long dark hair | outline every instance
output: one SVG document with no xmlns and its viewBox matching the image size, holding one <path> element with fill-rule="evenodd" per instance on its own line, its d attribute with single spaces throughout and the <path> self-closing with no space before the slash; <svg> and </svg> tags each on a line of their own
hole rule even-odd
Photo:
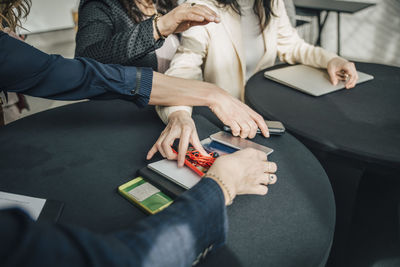
<svg viewBox="0 0 400 267">
<path fill-rule="evenodd" d="M 260 25 L 262 29 L 265 29 L 269 23 L 270 20 L 272 16 L 276 16 L 274 13 L 272 8 L 274 3 L 274 0 L 255 0 L 253 7 L 254 12 L 259 19 Z M 223 6 L 230 6 L 234 11 L 240 15 L 241 15 L 241 11 L 240 6 L 237 1 L 238 0 L 217 0 L 218 3 Z M 265 20 L 263 20 L 263 17 L 261 5 L 265 8 L 264 9 Z"/>
<path fill-rule="evenodd" d="M 2 0 L 0 3 L 0 29 L 3 29 L 3 27 L 9 27 L 12 31 L 16 31 L 16 27 L 21 27 L 21 19 L 25 18 L 29 13 L 31 4 L 31 0 Z"/>
<path fill-rule="evenodd" d="M 133 0 L 118 0 L 120 3 L 126 10 L 131 19 L 136 23 L 138 23 L 144 20 L 145 16 L 140 10 L 137 6 L 135 1 Z M 155 3 L 157 8 L 157 12 L 164 15 L 177 6 L 177 0 L 153 0 L 154 4 Z"/>
</svg>

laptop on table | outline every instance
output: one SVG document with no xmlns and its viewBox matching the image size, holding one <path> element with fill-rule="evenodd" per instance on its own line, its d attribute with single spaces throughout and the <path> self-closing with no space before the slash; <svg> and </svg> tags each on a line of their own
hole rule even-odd
<svg viewBox="0 0 400 267">
<path fill-rule="evenodd" d="M 264 72 L 264 77 L 295 89 L 313 96 L 320 96 L 326 94 L 345 88 L 345 81 L 340 81 L 335 87 L 331 82 L 328 74 L 325 69 L 320 69 L 300 64 L 281 68 Z M 356 84 L 359 84 L 373 79 L 373 76 L 359 71 L 357 71 L 359 78 Z"/>
</svg>

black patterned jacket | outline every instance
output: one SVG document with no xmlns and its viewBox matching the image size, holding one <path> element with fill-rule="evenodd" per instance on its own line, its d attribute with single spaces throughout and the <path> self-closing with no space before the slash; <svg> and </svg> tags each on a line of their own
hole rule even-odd
<svg viewBox="0 0 400 267">
<path fill-rule="evenodd" d="M 92 58 L 102 63 L 113 64 L 119 64 L 127 66 L 150 67 L 157 71 L 157 60 L 155 50 L 162 46 L 164 41 L 160 39 L 155 41 L 153 35 L 153 28 L 151 19 L 146 20 L 138 24 L 133 21 L 128 15 L 123 6 L 116 0 L 81 0 L 79 11 L 79 15 L 78 32 L 76 38 L 76 45 L 75 56 Z"/>
</svg>

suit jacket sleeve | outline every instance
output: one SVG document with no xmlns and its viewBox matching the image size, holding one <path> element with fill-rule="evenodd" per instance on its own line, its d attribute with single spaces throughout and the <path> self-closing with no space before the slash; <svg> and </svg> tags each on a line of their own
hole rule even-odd
<svg viewBox="0 0 400 267">
<path fill-rule="evenodd" d="M 105 63 L 127 65 L 131 65 L 133 61 L 146 55 L 150 52 L 155 50 L 162 46 L 164 40 L 160 39 L 156 41 L 153 36 L 153 24 L 152 19 L 148 19 L 131 27 L 127 28 L 123 31 L 117 32 L 114 29 L 113 17 L 119 14 L 112 14 L 110 7 L 103 3 L 96 1 L 85 1 L 80 8 L 79 13 L 79 27 L 76 39 L 76 50 L 75 55 L 92 58 L 100 62 Z"/>
<path fill-rule="evenodd" d="M 84 58 L 70 59 L 66 59 L 58 55 L 48 55 L 21 41 L 15 39 L 0 31 L 0 91 L 16 92 L 34 96 L 60 100 L 99 99 L 104 99 L 121 98 L 127 100 L 133 101 L 140 106 L 144 106 L 148 104 L 152 86 L 153 71 L 149 68 L 124 67 L 119 65 L 106 65 L 99 63 L 94 60 Z"/>
<path fill-rule="evenodd" d="M 53 225 L 33 222 L 21 211 L 14 209 L 0 211 L 0 266 L 7 266 L 105 266 L 109 267 L 116 266 L 161 266 L 165 267 L 190 266 L 211 251 L 225 242 L 227 231 L 227 217 L 223 194 L 220 188 L 212 179 L 204 178 L 198 184 L 175 201 L 173 205 L 156 215 L 147 218 L 137 223 L 127 230 L 105 235 L 95 234 L 81 228 L 62 225 Z"/>
<path fill-rule="evenodd" d="M 307 43 L 301 38 L 299 36 L 295 28 L 293 28 L 288 17 L 283 1 L 280 0 L 276 2 L 276 7 L 275 11 L 278 18 L 279 18 L 278 23 L 277 49 L 280 60 L 291 64 L 300 63 L 320 68 L 327 68 L 328 62 L 338 55 L 327 51 L 320 47 L 316 47 Z"/>
</svg>

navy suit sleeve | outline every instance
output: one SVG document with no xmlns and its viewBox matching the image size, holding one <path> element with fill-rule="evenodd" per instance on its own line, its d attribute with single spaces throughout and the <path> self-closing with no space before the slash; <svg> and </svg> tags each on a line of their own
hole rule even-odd
<svg viewBox="0 0 400 267">
<path fill-rule="evenodd" d="M 148 104 L 151 91 L 153 74 L 152 70 L 149 68 L 126 67 L 118 65 L 104 65 L 93 60 L 85 58 L 67 59 L 57 55 L 48 55 L 21 41 L 15 39 L 0 31 L 0 90 L 4 91 L 21 93 L 34 96 L 60 100 L 99 99 L 108 99 L 119 98 L 133 101 L 140 106 L 144 106 Z"/>
<path fill-rule="evenodd" d="M 220 188 L 212 179 L 204 178 L 197 185 L 177 199 L 170 207 L 159 213 L 143 220 L 134 225 L 129 229 L 107 235 L 95 234 L 81 228 L 62 225 L 53 225 L 42 223 L 35 223 L 19 210 L 14 209 L 0 211 L 0 266 L 110 266 L 161 266 L 165 267 L 190 266 L 205 255 L 204 251 L 210 251 L 225 243 L 227 232 L 227 217 L 223 194 Z"/>
</svg>

